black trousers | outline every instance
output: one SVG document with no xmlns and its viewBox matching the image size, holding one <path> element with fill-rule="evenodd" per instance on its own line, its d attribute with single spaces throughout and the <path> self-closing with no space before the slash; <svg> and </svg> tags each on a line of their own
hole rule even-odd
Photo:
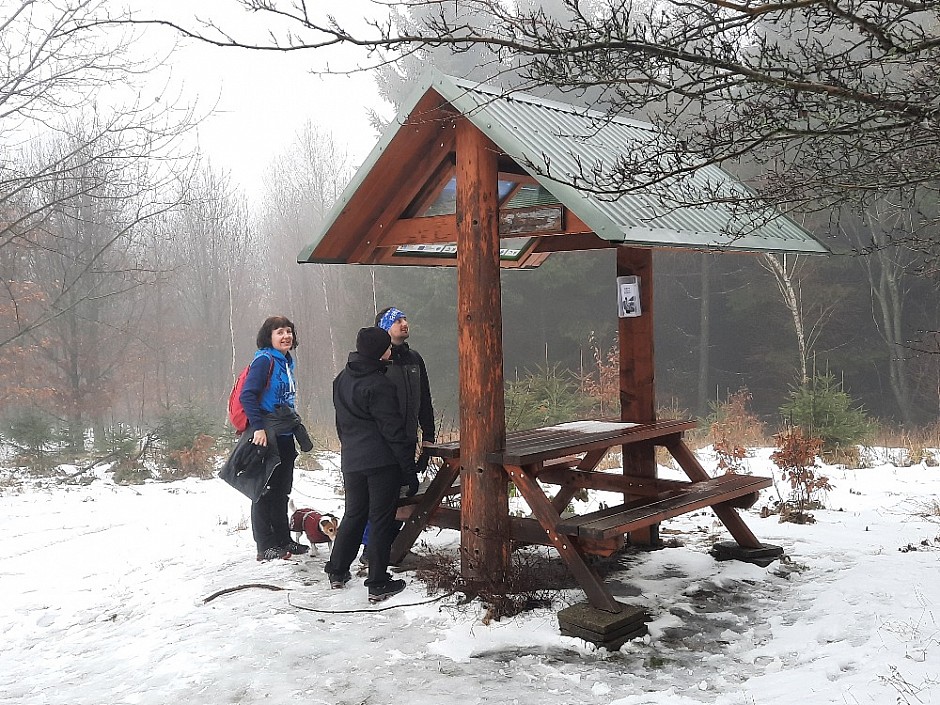
<svg viewBox="0 0 940 705">
<path fill-rule="evenodd" d="M 342 575 L 346 573 L 358 553 L 363 532 L 368 522 L 370 526 L 370 536 L 366 551 L 368 562 L 368 576 L 365 582 L 366 586 L 381 585 L 391 579 L 387 572 L 391 545 L 396 535 L 395 513 L 401 484 L 401 471 L 397 464 L 362 472 L 344 472 L 345 512 L 339 527 L 330 558 L 325 567 L 327 574 Z"/>
<path fill-rule="evenodd" d="M 277 446 L 281 461 L 269 480 L 266 492 L 251 507 L 251 521 L 253 537 L 256 543 L 258 554 L 270 548 L 283 546 L 291 540 L 288 512 L 289 495 L 292 489 L 294 466 L 297 454 L 293 435 L 278 436 Z"/>
</svg>

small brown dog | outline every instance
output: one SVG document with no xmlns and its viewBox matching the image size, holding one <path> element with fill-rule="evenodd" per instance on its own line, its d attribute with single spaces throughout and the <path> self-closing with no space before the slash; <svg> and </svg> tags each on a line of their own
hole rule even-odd
<svg viewBox="0 0 940 705">
<path fill-rule="evenodd" d="M 339 524 L 338 518 L 334 515 L 327 513 L 322 513 L 314 509 L 308 508 L 294 509 L 293 500 L 290 504 L 291 515 L 290 520 L 290 529 L 294 534 L 294 540 L 299 541 L 301 534 L 305 535 L 311 546 L 310 554 L 318 553 L 317 544 L 327 543 L 331 549 Z"/>
</svg>

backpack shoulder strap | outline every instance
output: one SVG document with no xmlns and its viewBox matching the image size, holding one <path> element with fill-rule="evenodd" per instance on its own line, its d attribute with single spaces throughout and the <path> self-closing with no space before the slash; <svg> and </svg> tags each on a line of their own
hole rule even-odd
<svg viewBox="0 0 940 705">
<path fill-rule="evenodd" d="M 273 356 L 266 353 L 260 353 L 269 359 L 270 364 L 265 385 L 265 389 L 270 383 L 270 381 L 273 374 L 273 370 L 275 365 L 275 359 Z M 250 368 L 250 362 L 249 365 Z"/>
</svg>

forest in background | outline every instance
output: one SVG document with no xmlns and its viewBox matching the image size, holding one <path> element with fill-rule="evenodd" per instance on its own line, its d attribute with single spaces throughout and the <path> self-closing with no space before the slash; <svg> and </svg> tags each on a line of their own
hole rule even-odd
<svg viewBox="0 0 940 705">
<path fill-rule="evenodd" d="M 375 310 L 391 304 L 405 311 L 413 328 L 411 342 L 428 363 L 436 410 L 444 428 L 456 427 L 456 274 L 453 270 L 296 264 L 355 170 L 343 146 L 312 123 L 298 133 L 292 147 L 265 164 L 265 193 L 252 202 L 185 139 L 199 120 L 189 109 L 164 102 L 104 101 L 117 83 L 130 85 L 146 67 L 128 58 L 127 36 L 89 41 L 69 29 L 83 13 L 95 13 L 101 3 L 75 0 L 39 22 L 26 1 L 4 11 L 6 73 L 0 82 L 0 281 L 0 437 L 15 447 L 53 442 L 81 448 L 88 438 L 225 437 L 225 402 L 235 377 L 252 356 L 256 331 L 266 315 L 285 314 L 297 324 L 301 413 L 325 445 L 333 442 L 330 382 L 343 365 L 358 327 L 371 324 Z M 937 273 L 897 232 L 908 226 L 904 213 L 888 207 L 889 195 L 881 206 L 807 215 L 803 224 L 840 254 L 828 258 L 661 251 L 654 256 L 657 395 L 663 412 L 703 418 L 743 389 L 757 418 L 775 428 L 785 421 L 783 408 L 802 384 L 826 379 L 869 417 L 891 428 L 935 425 L 940 409 Z M 616 328 L 613 251 L 554 255 L 535 271 L 504 271 L 502 281 L 505 361 L 511 423 L 556 421 L 590 412 L 619 413 L 605 392 Z M 379 95 L 397 106 L 425 57 L 414 56 L 413 63 L 376 73 Z M 443 71 L 468 76 L 477 62 L 467 54 L 434 58 Z"/>
</svg>

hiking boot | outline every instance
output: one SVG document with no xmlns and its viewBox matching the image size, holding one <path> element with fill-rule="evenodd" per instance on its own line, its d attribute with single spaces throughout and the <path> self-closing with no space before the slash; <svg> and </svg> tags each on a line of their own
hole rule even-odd
<svg viewBox="0 0 940 705">
<path fill-rule="evenodd" d="M 343 575 L 328 573 L 331 589 L 342 589 L 350 581 L 352 576 L 348 570 Z"/>
<path fill-rule="evenodd" d="M 291 540 L 284 544 L 284 548 L 294 555 L 302 555 L 307 553 L 309 549 L 309 546 Z"/>
<path fill-rule="evenodd" d="M 400 579 L 396 580 L 390 580 L 380 585 L 369 587 L 369 602 L 374 604 L 385 600 L 403 591 L 406 586 L 406 581 Z"/>
<path fill-rule="evenodd" d="M 287 548 L 281 547 L 272 547 L 258 553 L 257 558 L 258 561 L 265 561 L 281 559 L 287 559 L 291 558 L 291 553 Z"/>
</svg>

